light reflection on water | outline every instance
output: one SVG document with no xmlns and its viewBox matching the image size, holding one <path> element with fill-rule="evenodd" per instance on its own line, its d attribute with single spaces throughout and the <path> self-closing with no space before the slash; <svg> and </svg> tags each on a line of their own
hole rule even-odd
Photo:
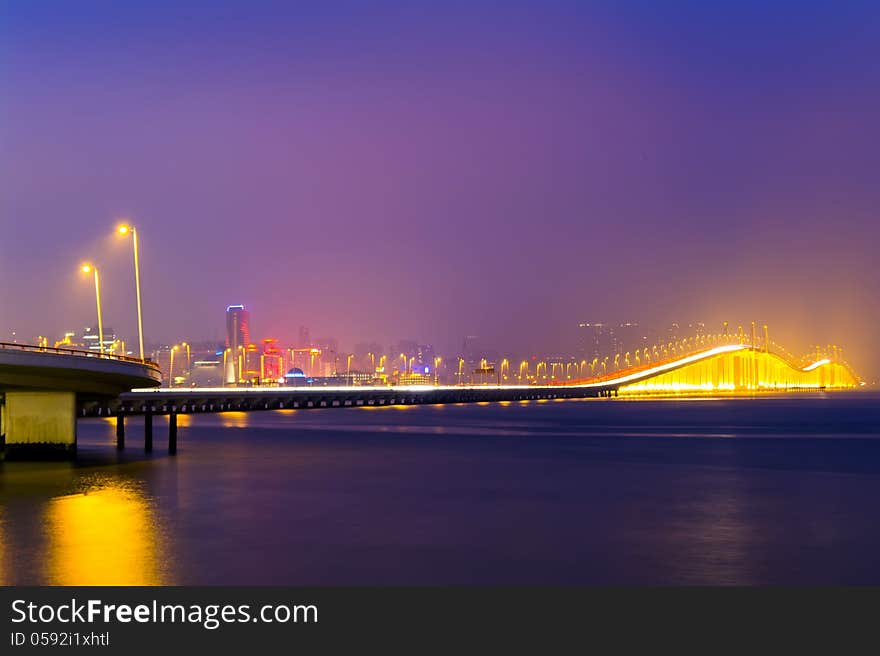
<svg viewBox="0 0 880 656">
<path fill-rule="evenodd" d="M 155 585 L 164 583 L 160 565 L 163 557 L 157 528 L 151 505 L 135 485 L 126 486 L 110 482 L 104 486 L 82 493 L 56 497 L 49 500 L 45 508 L 46 553 L 45 583 L 51 585 Z"/>
<path fill-rule="evenodd" d="M 96 464 L 16 462 L 4 463 L 0 477 L 0 585 L 155 585 L 171 583 L 167 572 L 163 530 L 155 509 L 155 503 L 136 476 L 150 465 L 140 462 L 120 466 L 114 459 Z M 102 421 L 102 430 L 109 436 L 105 443 L 111 448 L 115 428 Z"/>
<path fill-rule="evenodd" d="M 249 413 L 238 411 L 221 412 L 216 416 L 220 419 L 221 425 L 225 428 L 246 428 L 249 423 Z"/>
<path fill-rule="evenodd" d="M 698 584 L 757 583 L 880 583 L 880 531 L 874 506 L 880 491 L 880 403 L 862 398 L 827 402 L 814 395 L 807 400 L 684 402 L 603 401 L 390 407 L 288 411 L 179 416 L 179 452 L 175 458 L 164 452 L 166 423 L 157 421 L 153 455 L 143 455 L 142 422 L 130 421 L 124 454 L 116 454 L 114 421 L 81 421 L 78 463 L 0 463 L 0 582 L 8 584 L 307 584 L 602 583 Z"/>
</svg>

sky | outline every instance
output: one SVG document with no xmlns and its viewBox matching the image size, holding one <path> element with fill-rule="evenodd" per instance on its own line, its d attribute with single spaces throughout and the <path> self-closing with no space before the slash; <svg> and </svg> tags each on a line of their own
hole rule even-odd
<svg viewBox="0 0 880 656">
<path fill-rule="evenodd" d="M 57 334 L 94 323 L 94 289 L 77 268 L 87 258 L 102 268 L 105 322 L 134 340 L 136 326 L 130 244 L 112 233 L 118 217 L 128 217 L 140 230 L 146 340 L 222 339 L 225 305 L 244 302 L 251 310 L 254 336 L 294 340 L 300 324 L 345 343 L 413 339 L 456 350 L 466 334 L 478 334 L 501 349 L 557 350 L 572 343 L 578 321 L 596 321 L 769 323 L 772 337 L 798 351 L 813 343 L 839 343 L 859 371 L 880 370 L 877 246 L 880 239 L 880 5 L 874 2 L 381 2 L 165 2 L 0 0 L 0 337 Z"/>
</svg>

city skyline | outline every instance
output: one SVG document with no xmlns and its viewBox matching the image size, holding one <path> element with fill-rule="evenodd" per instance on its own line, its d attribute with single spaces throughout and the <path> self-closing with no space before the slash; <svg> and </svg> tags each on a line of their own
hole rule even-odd
<svg viewBox="0 0 880 656">
<path fill-rule="evenodd" d="M 90 288 L 75 267 L 92 258 L 102 269 L 107 320 L 121 334 L 136 336 L 130 245 L 112 232 L 120 218 L 139 226 L 142 251 L 145 337 L 170 343 L 185 335 L 223 336 L 215 324 L 215 308 L 244 301 L 261 317 L 260 333 L 288 339 L 300 324 L 348 343 L 416 337 L 449 352 L 469 333 L 512 350 L 534 351 L 575 341 L 578 321 L 634 321 L 655 326 L 691 317 L 713 325 L 742 316 L 771 324 L 803 350 L 818 336 L 847 346 L 849 357 L 864 371 L 879 366 L 869 342 L 880 319 L 872 244 L 879 240 L 876 130 L 871 129 L 880 98 L 872 53 L 879 36 L 871 6 L 855 3 L 843 9 L 808 3 L 792 13 L 781 6 L 664 8 L 664 12 L 543 2 L 499 12 L 480 4 L 442 12 L 383 2 L 369 12 L 351 6 L 340 24 L 338 9 L 262 1 L 205 17 L 184 4 L 141 7 L 85 3 L 55 19 L 50 4 L 4 5 L 3 73 L 17 94 L 5 100 L 0 170 L 9 193 L 0 196 L 0 213 L 16 240 L 0 240 L 0 275 L 16 283 L 0 287 L 1 330 L 33 335 L 92 324 Z"/>
<path fill-rule="evenodd" d="M 198 387 L 304 385 L 348 385 L 535 384 L 596 379 L 607 374 L 669 362 L 685 355 L 710 349 L 714 345 L 749 345 L 759 351 L 771 350 L 788 362 L 810 371 L 825 362 L 840 362 L 856 377 L 842 345 L 814 343 L 806 352 L 794 353 L 771 337 L 769 326 L 752 322 L 737 325 L 728 321 L 714 328 L 702 322 L 675 322 L 659 328 L 628 321 L 618 323 L 578 322 L 578 344 L 572 348 L 547 348 L 537 352 L 519 352 L 501 348 L 477 335 L 465 335 L 460 348 L 445 352 L 413 339 L 401 339 L 389 344 L 362 341 L 347 349 L 334 337 L 311 338 L 309 326 L 299 326 L 295 341 L 280 339 L 252 332 L 250 310 L 243 304 L 232 304 L 225 307 L 225 341 L 187 337 L 174 343 L 147 343 L 147 355 L 159 368 L 167 386 Z M 43 335 L 29 339 L 12 339 L 21 345 L 99 351 L 97 329 L 86 327 L 80 332 L 67 330 L 59 341 Z M 135 356 L 125 338 L 106 326 L 102 354 Z"/>
</svg>

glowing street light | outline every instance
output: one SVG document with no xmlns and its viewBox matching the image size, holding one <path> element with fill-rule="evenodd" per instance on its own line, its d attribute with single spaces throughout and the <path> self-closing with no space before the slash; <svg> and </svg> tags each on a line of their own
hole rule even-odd
<svg viewBox="0 0 880 656">
<path fill-rule="evenodd" d="M 442 358 L 438 356 L 434 358 L 434 361 L 435 385 L 439 384 L 439 366 L 442 362 Z"/>
<path fill-rule="evenodd" d="M 137 230 L 134 226 L 123 224 L 117 228 L 117 233 L 124 236 L 130 233 L 132 237 L 136 291 L 138 325 L 139 347 L 140 360 L 144 360 L 144 344 L 143 335 L 142 312 L 139 266 L 139 254 Z"/>
<path fill-rule="evenodd" d="M 189 370 L 191 367 L 191 356 L 190 345 L 186 342 L 185 341 L 181 343 L 181 347 L 185 347 L 187 356 L 187 369 Z"/>
<path fill-rule="evenodd" d="M 102 356 L 104 353 L 104 343 L 103 330 L 102 315 L 100 295 L 100 286 L 98 269 L 95 265 L 88 263 L 81 265 L 81 271 L 86 274 L 93 273 L 94 277 L 95 291 L 97 311 L 97 315 L 99 338 L 99 352 Z"/>
<path fill-rule="evenodd" d="M 173 387 L 174 383 L 173 371 L 174 357 L 174 353 L 179 349 L 179 345 L 175 345 L 171 348 L 170 353 L 169 378 L 169 387 Z"/>
</svg>

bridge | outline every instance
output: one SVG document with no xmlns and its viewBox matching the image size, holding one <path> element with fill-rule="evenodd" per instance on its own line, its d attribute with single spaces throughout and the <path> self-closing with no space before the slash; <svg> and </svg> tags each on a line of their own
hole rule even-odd
<svg viewBox="0 0 880 656">
<path fill-rule="evenodd" d="M 76 450 L 76 419 L 83 404 L 105 402 L 134 387 L 158 386 L 161 382 L 161 372 L 155 363 L 134 358 L 83 351 L 16 344 L 0 343 L 0 439 L 5 457 L 70 457 Z"/>
<path fill-rule="evenodd" d="M 221 412 L 506 401 L 517 401 L 681 394 L 751 394 L 792 391 L 852 389 L 861 385 L 857 375 L 835 352 L 798 360 L 770 341 L 746 341 L 742 335 L 706 335 L 625 356 L 622 369 L 599 374 L 594 362 L 594 374 L 583 378 L 526 385 L 280 387 L 159 388 L 161 377 L 156 364 L 132 358 L 66 350 L 0 344 L 0 391 L 4 396 L 2 429 L 7 448 L 51 445 L 73 453 L 76 441 L 75 417 L 116 417 L 118 448 L 125 447 L 125 418 L 143 415 L 146 451 L 153 450 L 153 416 L 168 415 L 168 450 L 177 453 L 177 415 Z"/>
</svg>

